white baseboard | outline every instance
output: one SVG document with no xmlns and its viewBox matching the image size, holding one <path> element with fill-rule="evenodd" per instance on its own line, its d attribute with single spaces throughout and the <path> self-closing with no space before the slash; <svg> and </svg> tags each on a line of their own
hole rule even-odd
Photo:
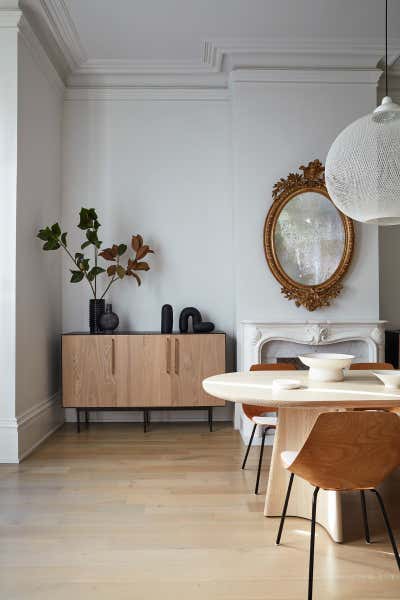
<svg viewBox="0 0 400 600">
<path fill-rule="evenodd" d="M 50 398 L 36 405 L 15 418 L 5 419 L 0 421 L 0 463 L 10 463 L 15 464 L 20 462 L 27 456 L 58 428 L 63 424 L 64 420 L 63 412 L 60 401 L 60 395 L 58 392 Z"/>
<path fill-rule="evenodd" d="M 17 417 L 18 428 L 19 456 L 20 461 L 26 457 L 57 429 L 64 423 L 64 416 L 61 404 L 59 391 L 50 398 L 35 406 Z"/>
</svg>

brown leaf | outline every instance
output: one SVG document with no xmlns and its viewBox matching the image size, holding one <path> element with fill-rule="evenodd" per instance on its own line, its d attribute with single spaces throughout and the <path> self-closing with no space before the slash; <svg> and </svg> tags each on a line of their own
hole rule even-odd
<svg viewBox="0 0 400 600">
<path fill-rule="evenodd" d="M 115 244 L 114 243 L 111 249 L 111 250 L 113 257 L 117 257 L 119 253 L 119 246 Z"/>
<path fill-rule="evenodd" d="M 149 252 L 152 252 L 149 246 L 147 245 L 142 245 L 138 250 L 136 254 L 136 259 L 140 260 L 140 259 L 145 257 Z"/>
<path fill-rule="evenodd" d="M 106 260 L 110 261 L 114 261 L 115 257 L 114 253 L 113 255 L 113 251 L 111 248 L 107 248 L 98 254 Z"/>
<path fill-rule="evenodd" d="M 134 251 L 136 252 L 140 249 L 143 244 L 143 240 L 142 236 L 138 234 L 139 235 L 133 236 L 132 237 L 131 246 Z"/>
<path fill-rule="evenodd" d="M 128 258 L 127 270 L 134 270 L 136 268 L 136 264 L 137 264 L 136 260 L 129 259 Z"/>
<path fill-rule="evenodd" d="M 123 279 L 125 275 L 125 269 L 120 265 L 119 264 L 116 268 L 116 270 L 117 274 L 120 279 Z"/>
<path fill-rule="evenodd" d="M 146 271 L 150 270 L 150 267 L 148 263 L 146 262 L 136 262 L 136 264 L 134 268 L 135 270 L 139 270 Z"/>
<path fill-rule="evenodd" d="M 141 280 L 140 278 L 136 273 L 132 272 L 132 276 L 135 277 L 135 278 L 137 281 L 139 287 L 141 284 Z"/>
<path fill-rule="evenodd" d="M 111 276 L 115 275 L 117 268 L 117 266 L 116 265 L 112 265 L 107 268 L 107 273 L 110 277 Z"/>
</svg>

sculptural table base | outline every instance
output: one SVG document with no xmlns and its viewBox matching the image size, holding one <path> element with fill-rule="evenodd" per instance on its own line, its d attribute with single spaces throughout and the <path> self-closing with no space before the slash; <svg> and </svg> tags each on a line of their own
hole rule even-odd
<svg viewBox="0 0 400 600">
<path fill-rule="evenodd" d="M 283 468 L 280 457 L 280 453 L 285 450 L 297 451 L 302 447 L 319 414 L 329 411 L 329 408 L 293 408 L 279 408 L 279 419 L 274 441 L 266 498 L 264 515 L 270 517 L 277 517 L 281 514 L 290 474 Z M 327 530 L 335 542 L 343 542 L 342 514 L 341 497 L 339 493 L 321 490 L 318 497 L 317 522 Z M 287 516 L 291 516 L 311 519 L 311 513 L 313 486 L 300 478 L 295 476 L 288 508 Z"/>
</svg>

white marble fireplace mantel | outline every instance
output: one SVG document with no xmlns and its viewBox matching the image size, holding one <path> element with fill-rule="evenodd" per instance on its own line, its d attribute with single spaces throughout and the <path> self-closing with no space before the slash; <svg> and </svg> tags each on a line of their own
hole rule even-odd
<svg viewBox="0 0 400 600">
<path fill-rule="evenodd" d="M 384 360 L 385 325 L 387 321 L 375 320 L 342 321 L 322 320 L 264 322 L 246 320 L 241 322 L 239 370 L 248 371 L 252 364 L 263 362 L 276 362 L 277 356 L 296 357 L 301 353 L 316 351 L 317 346 L 325 346 L 335 345 L 329 349 L 335 352 L 347 352 L 355 355 L 355 362 L 375 362 Z M 240 408 L 236 406 L 235 421 L 235 427 L 239 429 L 245 442 L 249 439 L 252 424 L 244 417 Z"/>
</svg>

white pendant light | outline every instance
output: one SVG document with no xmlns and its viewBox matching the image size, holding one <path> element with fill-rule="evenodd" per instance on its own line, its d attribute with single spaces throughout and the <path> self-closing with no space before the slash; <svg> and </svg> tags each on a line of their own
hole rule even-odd
<svg viewBox="0 0 400 600">
<path fill-rule="evenodd" d="M 326 185 L 330 196 L 335 205 L 346 215 L 358 221 L 383 225 L 391 225 L 400 224 L 400 106 L 393 102 L 388 95 L 387 53 L 388 43 L 387 27 L 388 21 L 386 0 L 385 38 L 386 42 L 385 76 L 386 94 L 381 103 L 372 113 L 357 120 L 341 132 L 332 145 L 327 156 L 325 170 Z"/>
</svg>

